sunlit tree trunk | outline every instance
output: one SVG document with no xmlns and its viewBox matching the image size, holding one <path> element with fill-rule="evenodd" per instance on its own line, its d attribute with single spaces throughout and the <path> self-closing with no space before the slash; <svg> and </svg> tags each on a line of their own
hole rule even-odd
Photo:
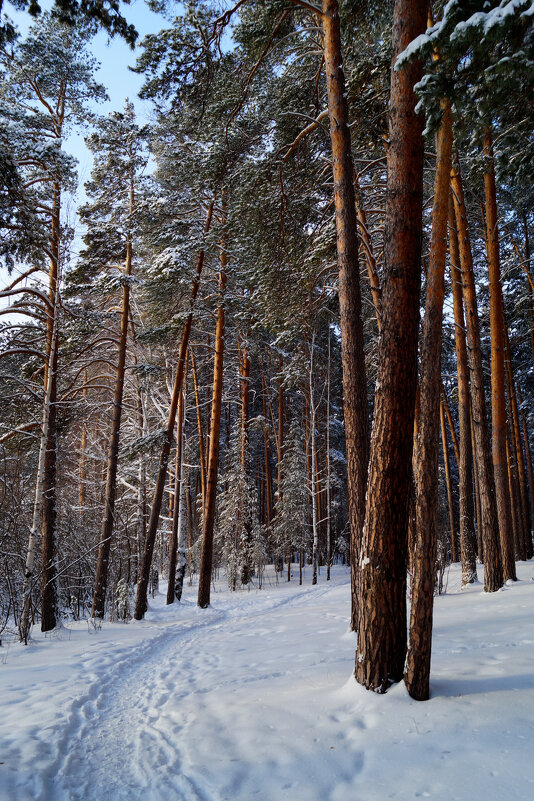
<svg viewBox="0 0 534 801">
<path fill-rule="evenodd" d="M 516 580 L 511 512 L 506 454 L 506 428 L 507 422 L 505 389 L 503 327 L 504 319 L 502 290 L 500 279 L 500 261 L 496 193 L 491 133 L 487 130 L 484 141 L 485 166 L 484 170 L 485 204 L 487 235 L 486 239 L 487 247 L 490 295 L 491 365 L 492 450 L 498 520 L 504 580 L 510 579 Z"/>
<path fill-rule="evenodd" d="M 204 608 L 209 607 L 213 554 L 213 544 L 218 466 L 222 399 L 225 324 L 225 312 L 223 302 L 224 293 L 226 285 L 227 265 L 227 237 L 224 233 L 221 247 L 219 281 L 220 302 L 218 307 L 215 337 L 215 352 L 211 410 L 210 441 L 209 447 L 205 506 L 201 556 L 199 575 L 198 598 L 197 602 L 199 607 Z"/>
<path fill-rule="evenodd" d="M 475 447 L 474 452 L 476 464 L 480 513 L 478 520 L 484 555 L 484 587 L 487 592 L 495 592 L 503 585 L 503 577 L 494 481 L 487 421 L 480 342 L 480 333 L 471 250 L 462 182 L 458 165 L 454 165 L 451 175 L 462 276 L 462 283 L 466 322 L 466 327 L 471 384 L 472 418 Z"/>
<path fill-rule="evenodd" d="M 349 121 L 342 61 L 338 0 L 322 0 L 322 14 L 325 67 L 333 169 L 337 256 L 339 276 L 338 284 L 343 382 L 344 415 L 347 461 L 347 492 L 351 542 L 352 628 L 356 628 L 358 571 L 358 562 L 364 517 L 369 443 L 366 376 L 359 276 L 357 226 Z"/>
<path fill-rule="evenodd" d="M 474 523 L 472 443 L 471 426 L 471 401 L 469 385 L 469 374 L 463 305 L 462 282 L 453 198 L 451 193 L 449 200 L 449 244 L 451 281 L 453 300 L 458 390 L 459 440 L 459 533 L 462 570 L 462 586 L 477 581 L 476 562 L 476 543 Z"/>
<path fill-rule="evenodd" d="M 412 87 L 421 77 L 421 66 L 416 60 L 397 72 L 394 68 L 395 60 L 413 39 L 425 30 L 427 3 L 423 0 L 395 0 L 393 26 L 393 64 L 391 82 L 387 171 L 386 224 L 384 236 L 384 276 L 382 284 L 382 307 L 374 417 L 367 489 L 367 502 L 360 561 L 358 617 L 358 639 L 355 668 L 355 679 L 369 689 L 384 693 L 390 684 L 403 678 L 407 642 L 406 608 L 407 537 L 417 370 L 417 349 L 421 268 L 423 148 L 422 120 L 415 112 L 416 98 Z"/>
</svg>

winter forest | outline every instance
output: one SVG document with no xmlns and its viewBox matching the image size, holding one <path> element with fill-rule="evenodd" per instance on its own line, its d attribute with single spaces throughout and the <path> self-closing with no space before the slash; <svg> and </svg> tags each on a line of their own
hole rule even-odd
<svg viewBox="0 0 534 801">
<path fill-rule="evenodd" d="M 281 633 L 302 607 L 295 633 L 265 642 L 265 675 L 278 676 L 273 654 L 292 672 L 306 632 L 334 662 L 338 641 L 352 649 L 336 688 L 372 717 L 390 714 L 382 704 L 410 704 L 407 720 L 427 727 L 434 691 L 431 663 L 434 615 L 448 607 L 451 643 L 468 621 L 470 641 L 509 643 L 524 625 L 522 672 L 523 704 L 534 711 L 533 628 L 516 610 L 532 608 L 534 493 L 534 272 L 532 268 L 534 129 L 534 2 L 526 0 L 146 0 L 161 30 L 149 33 L 131 22 L 130 5 L 113 0 L 0 0 L 0 671 L 35 669 L 45 646 L 68 662 L 84 664 L 112 705 L 110 671 L 144 692 L 153 637 L 171 661 L 173 637 L 192 630 L 191 681 L 197 681 L 210 646 L 226 655 L 219 668 L 246 685 L 247 659 L 228 652 L 274 608 Z M 66 781 L 84 766 L 65 756 L 70 729 L 82 744 L 85 722 L 74 708 L 55 757 L 39 754 L 63 776 L 62 795 L 44 766 L 39 785 L 3 777 L 0 748 L 0 797 L 102 800 L 88 769 L 85 785 Z M 347 751 L 350 772 L 327 789 L 306 779 L 286 785 L 265 767 L 262 799 L 309 799 L 461 798 L 401 782 L 395 795 L 382 790 L 357 790 L 356 756 Z M 92 45 L 102 33 L 129 46 L 140 94 L 103 113 L 108 90 Z M 192 779 L 184 785 L 155 784 L 151 798 L 248 799 L 254 792 L 242 777 Z M 99 660 L 80 662 L 76 637 L 97 647 Z M 72 139 L 77 137 L 91 164 L 82 182 Z M 116 794 L 117 799 L 140 797 L 141 778 Z M 135 679 L 127 654 L 136 652 L 144 678 Z M 204 726 L 223 726 L 206 703 Z M 462 667 L 466 675 L 485 669 L 475 658 Z M 11 747 L 30 760 L 22 735 Z M 138 750 L 155 754 L 154 733 Z M 163 660 L 157 686 L 165 707 Z M 145 707 L 157 716 L 157 692 Z M 175 774 L 187 774 L 185 751 Z M 120 719 L 107 711 L 110 732 Z M 89 690 L 84 705 L 99 703 Z M 179 735 L 169 727 L 166 746 Z"/>
</svg>

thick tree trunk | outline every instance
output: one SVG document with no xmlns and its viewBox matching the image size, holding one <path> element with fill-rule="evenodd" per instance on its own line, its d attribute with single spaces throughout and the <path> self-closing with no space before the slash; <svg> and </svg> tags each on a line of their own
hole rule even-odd
<svg viewBox="0 0 534 801">
<path fill-rule="evenodd" d="M 417 349 L 421 260 L 423 155 L 422 120 L 415 112 L 416 98 L 412 88 L 421 76 L 420 63 L 413 62 L 397 72 L 394 68 L 396 58 L 414 38 L 425 31 L 427 0 L 395 0 L 393 29 L 393 65 L 391 81 L 386 210 L 381 326 L 375 407 L 367 489 L 367 504 L 360 561 L 358 635 L 355 669 L 355 679 L 369 689 L 384 693 L 390 685 L 403 677 L 406 651 L 406 595 L 407 537 L 412 459 L 414 413 L 417 379 Z"/>
<path fill-rule="evenodd" d="M 444 436 L 444 403 L 440 405 L 442 322 L 447 236 L 448 203 L 452 150 L 452 121 L 450 105 L 446 100 L 443 105 L 443 118 L 437 136 L 437 154 L 429 263 L 428 267 L 425 312 L 421 345 L 420 396 L 418 420 L 418 436 L 415 444 L 416 526 L 415 558 L 413 567 L 412 596 L 408 647 L 404 677 L 409 694 L 417 700 L 428 700 L 433 617 L 433 601 L 436 571 L 437 536 L 439 430 L 440 417 Z M 448 486 L 451 521 L 451 545 L 454 551 L 456 537 L 449 476 Z M 448 468 L 447 446 L 444 438 L 444 454 Z"/>
<path fill-rule="evenodd" d="M 226 285 L 227 250 L 226 234 L 224 234 L 221 248 L 219 282 L 220 302 L 217 314 L 215 338 L 215 349 L 210 432 L 206 493 L 206 501 L 204 509 L 204 519 L 197 605 L 202 608 L 208 607 L 210 603 L 210 594 L 213 556 L 213 545 L 218 467 L 220 430 L 222 399 L 225 326 L 225 312 L 223 304 L 223 298 Z"/>
<path fill-rule="evenodd" d="M 457 367 L 459 430 L 459 509 L 460 549 L 462 568 L 462 586 L 477 581 L 476 562 L 476 541 L 474 523 L 472 443 L 471 428 L 471 401 L 469 385 L 469 374 L 463 305 L 462 282 L 453 198 L 451 193 L 449 197 L 449 237 L 450 265 L 455 327 L 455 340 Z"/>
<path fill-rule="evenodd" d="M 503 585 L 503 577 L 494 481 L 487 421 L 480 342 L 480 334 L 471 249 L 463 190 L 459 168 L 455 164 L 451 174 L 461 267 L 471 385 L 472 417 L 475 447 L 474 452 L 475 456 L 480 506 L 480 515 L 478 519 L 484 554 L 484 586 L 487 593 L 496 591 Z"/>
<path fill-rule="evenodd" d="M 484 173 L 486 222 L 487 230 L 487 248 L 490 294 L 491 368 L 492 451 L 498 519 L 504 580 L 517 580 L 515 565 L 511 511 L 506 452 L 506 428 L 507 422 L 504 367 L 504 344 L 503 340 L 504 318 L 502 290 L 500 279 L 500 261 L 496 193 L 491 133 L 487 130 L 484 141 L 485 168 Z"/>
<path fill-rule="evenodd" d="M 358 256 L 357 223 L 349 122 L 342 59 L 338 0 L 322 0 L 324 52 L 334 185 L 334 196 L 336 221 L 339 299 L 346 449 L 347 457 L 347 489 L 350 529 L 352 604 L 351 614 L 352 628 L 356 627 L 357 608 L 358 564 L 364 518 L 369 446 L 367 394 Z"/>
<path fill-rule="evenodd" d="M 130 287 L 128 281 L 132 271 L 132 250 L 131 233 L 128 233 L 126 244 L 126 257 L 124 273 L 126 277 L 122 287 L 122 298 L 121 319 L 116 378 L 113 400 L 112 421 L 108 447 L 106 486 L 104 504 L 104 515 L 102 521 L 91 615 L 91 617 L 104 618 L 107 587 L 110 548 L 114 524 L 114 515 L 120 434 L 125 373 L 130 305 Z M 129 215 L 133 213 L 134 198 L 133 179 L 130 185 Z"/>
<path fill-rule="evenodd" d="M 147 594 L 150 577 L 150 572 L 167 471 L 168 462 L 171 448 L 178 404 L 183 382 L 189 340 L 193 319 L 194 304 L 198 293 L 204 260 L 204 249 L 199 254 L 190 302 L 190 311 L 186 320 L 180 346 L 177 368 L 160 458 L 160 463 L 151 508 L 150 517 L 145 540 L 143 559 L 138 584 L 134 618 L 138 620 L 142 619 L 147 609 Z M 204 231 L 208 234 L 211 224 L 214 204 L 213 200 L 208 209 Z"/>
</svg>

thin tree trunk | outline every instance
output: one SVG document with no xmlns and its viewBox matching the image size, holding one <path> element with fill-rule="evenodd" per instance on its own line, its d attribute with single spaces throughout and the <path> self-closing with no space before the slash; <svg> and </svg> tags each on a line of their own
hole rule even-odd
<svg viewBox="0 0 534 801">
<path fill-rule="evenodd" d="M 450 542 L 451 556 L 451 561 L 454 563 L 459 562 L 455 514 L 452 487 L 451 473 L 449 452 L 447 440 L 447 434 L 445 410 L 445 405 L 442 397 L 440 405 L 440 417 L 441 437 L 445 474 L 445 480 L 448 503 Z"/>
<path fill-rule="evenodd" d="M 206 474 L 205 451 L 205 441 L 202 420 L 202 416 L 196 362 L 193 348 L 189 349 L 193 377 L 193 381 L 195 396 L 196 413 L 199 442 L 200 475 L 202 504 L 204 509 L 206 492 Z"/>
<path fill-rule="evenodd" d="M 513 537 L 506 453 L 506 424 L 507 420 L 505 390 L 504 363 L 504 344 L 503 340 L 504 318 L 502 290 L 500 279 L 500 262 L 496 194 L 491 132 L 487 129 L 484 141 L 485 168 L 484 173 L 486 223 L 487 227 L 487 248 L 490 292 L 491 369 L 492 450 L 500 541 L 504 580 L 517 580 L 514 556 Z"/>
<path fill-rule="evenodd" d="M 328 355 L 327 378 L 326 418 L 326 440 L 325 444 L 326 452 L 326 563 L 327 571 L 326 580 L 329 582 L 330 578 L 332 559 L 331 524 L 331 473 L 330 450 L 330 391 L 331 353 L 331 333 L 329 325 L 328 330 Z"/>
<path fill-rule="evenodd" d="M 159 470 L 153 497 L 143 556 L 143 560 L 138 583 L 134 618 L 138 620 L 142 619 L 147 609 L 147 595 L 150 573 L 165 482 L 168 462 L 171 448 L 178 403 L 183 381 L 187 353 L 193 318 L 193 311 L 200 284 L 200 279 L 204 261 L 204 249 L 200 249 L 190 302 L 190 311 L 186 320 L 180 346 L 177 368 L 160 458 Z M 212 201 L 208 208 L 204 232 L 208 234 L 211 224 L 214 202 Z"/>
<path fill-rule="evenodd" d="M 396 0 L 394 9 L 386 206 L 386 228 L 384 236 L 384 278 L 382 284 L 382 308 L 375 407 L 367 489 L 367 504 L 360 562 L 358 636 L 355 669 L 355 679 L 369 689 L 384 693 L 391 683 L 403 678 L 406 650 L 406 582 L 409 494 L 412 471 L 413 426 L 417 379 L 417 345 L 419 318 L 420 268 L 421 260 L 423 155 L 422 120 L 415 112 L 416 98 L 412 88 L 421 76 L 421 66 L 416 60 L 397 72 L 394 68 L 396 58 L 416 36 L 425 31 L 427 0 Z"/>
<path fill-rule="evenodd" d="M 451 174 L 462 277 L 463 296 L 464 300 L 471 386 L 472 414 L 475 447 L 474 452 L 475 456 L 480 506 L 480 515 L 478 519 L 484 554 L 484 587 L 487 592 L 495 592 L 503 585 L 503 577 L 494 481 L 487 420 L 483 378 L 479 323 L 471 251 L 463 189 L 459 167 L 455 164 Z"/>
<path fill-rule="evenodd" d="M 462 586 L 477 581 L 476 562 L 476 541 L 474 523 L 472 443 L 471 422 L 471 401 L 469 385 L 469 374 L 463 305 L 462 282 L 453 198 L 451 193 L 449 197 L 449 237 L 450 265 L 455 327 L 455 340 L 457 367 L 459 430 L 459 506 L 460 550 L 462 566 Z"/>
<path fill-rule="evenodd" d="M 204 509 L 204 519 L 197 605 L 202 608 L 208 607 L 210 603 L 210 598 L 213 552 L 213 544 L 219 449 L 223 381 L 224 342 L 225 332 L 225 312 L 223 304 L 223 298 L 226 285 L 227 250 L 227 238 L 224 232 L 221 247 L 219 281 L 220 302 L 217 314 L 215 338 L 215 349 L 210 431 L 210 444 L 209 449 L 206 494 L 206 501 Z"/>
<path fill-rule="evenodd" d="M 49 429 L 52 389 L 55 379 L 54 372 L 55 354 L 51 350 L 46 368 L 46 380 L 43 407 L 41 433 L 32 522 L 30 531 L 25 565 L 22 596 L 22 606 L 19 621 L 19 640 L 26 645 L 31 624 L 30 616 L 31 608 L 31 593 L 38 548 L 38 535 L 42 517 L 43 495 L 45 472 L 46 452 L 49 439 Z M 50 313 L 53 315 L 53 325 L 51 333 L 52 341 L 55 337 L 58 324 L 57 318 L 59 286 L 60 282 L 56 281 L 55 294 Z"/>
<path fill-rule="evenodd" d="M 57 289 L 59 279 L 61 190 L 59 184 L 54 184 L 53 190 L 51 231 L 50 242 L 49 299 L 52 311 L 47 317 L 46 338 L 45 387 L 47 383 L 47 373 L 51 364 L 52 378 L 49 402 L 48 439 L 46 445 L 42 492 L 41 553 L 42 558 L 41 585 L 42 606 L 41 613 L 41 630 L 45 632 L 54 629 L 57 623 L 59 608 L 56 562 L 57 552 L 57 375 L 58 364 L 59 334 L 57 316 L 59 311 L 56 304 L 59 300 Z"/>
<path fill-rule="evenodd" d="M 102 522 L 91 614 L 92 617 L 100 618 L 104 617 L 108 575 L 109 557 L 114 524 L 114 516 L 120 433 L 127 347 L 127 343 L 130 308 L 130 288 L 128 280 L 132 271 L 132 245 L 131 232 L 128 232 L 126 242 L 126 256 L 124 273 L 126 277 L 122 287 L 121 323 L 118 350 L 117 370 L 113 400 L 113 413 L 108 448 L 106 486 L 104 504 L 104 514 Z M 129 214 L 133 214 L 134 200 L 133 178 L 130 179 Z"/>
<path fill-rule="evenodd" d="M 518 386 L 517 393 L 523 436 L 523 440 L 525 451 L 525 459 L 529 484 L 530 508 L 530 521 L 529 532 L 527 540 L 527 558 L 531 559 L 533 554 L 533 546 L 532 535 L 534 531 L 534 477 L 531 452 L 526 420 L 522 407 L 522 397 Z"/>
<path fill-rule="evenodd" d="M 178 410 L 178 414 L 176 438 L 176 466 L 174 486 L 174 507 L 172 519 L 172 527 L 170 544 L 169 549 L 169 565 L 167 599 L 167 605 L 172 604 L 175 599 L 175 592 L 177 561 L 179 517 L 182 512 L 180 505 L 182 501 L 183 445 L 183 435 L 185 412 L 185 401 L 184 392 L 181 392 Z M 184 382 L 187 386 L 187 380 L 185 377 Z"/>
<path fill-rule="evenodd" d="M 333 169 L 337 256 L 339 276 L 338 285 L 343 383 L 345 432 L 347 460 L 347 490 L 350 531 L 352 604 L 351 609 L 351 628 L 356 629 L 357 611 L 358 563 L 365 512 L 365 496 L 367 480 L 369 441 L 366 376 L 359 276 L 357 225 L 350 132 L 342 59 L 338 0 L 322 0 L 324 55 Z"/>
<path fill-rule="evenodd" d="M 417 700 L 428 700 L 433 617 L 433 601 L 436 571 L 437 539 L 438 478 L 439 441 L 438 426 L 441 418 L 444 454 L 448 468 L 448 455 L 444 427 L 444 402 L 440 404 L 441 378 L 442 319 L 444 295 L 444 280 L 447 245 L 447 226 L 449 187 L 452 156 L 452 119 L 449 101 L 442 101 L 443 117 L 437 136 L 437 153 L 429 265 L 428 269 L 425 310 L 421 347 L 420 396 L 415 464 L 416 504 L 416 536 L 408 649 L 404 677 L 409 694 Z M 449 507 L 451 518 L 451 545 L 454 551 L 456 538 L 449 475 L 448 479 Z"/>
</svg>

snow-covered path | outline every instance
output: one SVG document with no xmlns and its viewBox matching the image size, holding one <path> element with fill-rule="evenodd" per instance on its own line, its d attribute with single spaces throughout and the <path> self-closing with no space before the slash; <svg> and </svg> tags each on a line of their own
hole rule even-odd
<svg viewBox="0 0 534 801">
<path fill-rule="evenodd" d="M 13 646 L 0 668 L 0 801 L 174 801 L 380 801 L 423 797 L 449 801 L 525 801 L 534 796 L 534 619 L 534 563 L 520 565 L 521 582 L 489 597 L 478 586 L 458 594 L 455 568 L 449 577 L 449 594 L 437 599 L 431 701 L 423 704 L 410 700 L 401 684 L 382 697 L 363 691 L 351 678 L 355 640 L 347 630 L 349 577 L 340 567 L 333 583 L 316 587 L 281 584 L 259 592 L 217 593 L 209 610 L 196 609 L 192 587 L 184 603 L 165 609 L 163 597 L 155 600 L 145 622 L 131 625 L 105 624 L 101 632 L 91 633 L 76 623 L 58 639 L 46 640 L 37 635 L 31 647 Z"/>
</svg>

